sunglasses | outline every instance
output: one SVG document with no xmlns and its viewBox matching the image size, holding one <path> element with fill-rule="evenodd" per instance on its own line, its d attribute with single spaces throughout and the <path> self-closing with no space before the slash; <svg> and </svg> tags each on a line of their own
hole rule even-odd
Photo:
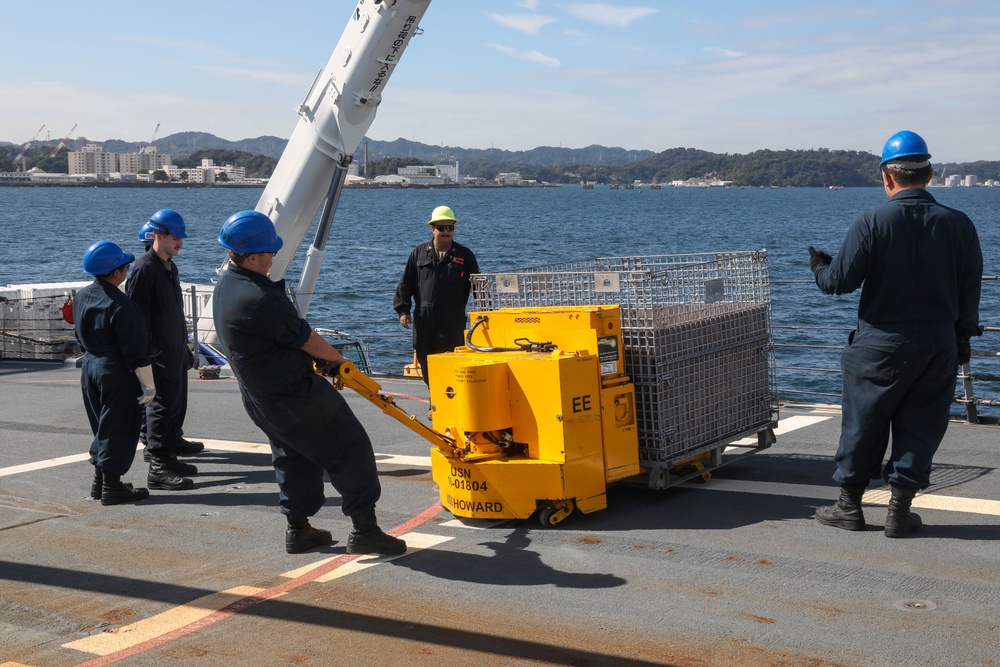
<svg viewBox="0 0 1000 667">
<path fill-rule="evenodd" d="M 449 232 L 453 231 L 455 227 L 452 223 L 448 225 L 433 225 L 437 230 L 443 232 Z"/>
</svg>

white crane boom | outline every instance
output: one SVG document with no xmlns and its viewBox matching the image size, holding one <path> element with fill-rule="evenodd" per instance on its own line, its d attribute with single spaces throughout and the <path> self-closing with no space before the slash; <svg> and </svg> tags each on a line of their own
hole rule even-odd
<svg viewBox="0 0 1000 667">
<path fill-rule="evenodd" d="M 74 124 L 74 125 L 64 138 L 62 139 L 52 152 L 50 157 L 56 157 L 60 151 L 64 148 L 70 136 L 74 131 L 78 124 Z"/>
<path fill-rule="evenodd" d="M 269 216 L 285 244 L 274 259 L 269 275 L 274 281 L 283 278 L 289 265 L 325 201 L 323 212 L 314 240 L 308 251 L 299 285 L 297 304 L 300 314 L 306 314 L 325 251 L 325 246 L 348 167 L 356 150 L 374 119 L 385 85 L 412 37 L 420 32 L 418 25 L 431 0 L 359 0 L 329 61 L 314 81 L 298 111 L 300 118 L 255 209 Z M 200 327 L 205 342 L 217 343 L 210 301 L 199 319 L 207 326 Z M 228 262 L 219 269 L 220 273 L 226 270 Z"/>
<path fill-rule="evenodd" d="M 256 207 L 271 218 L 285 245 L 275 258 L 270 274 L 273 279 L 281 279 L 312 224 L 324 199 L 331 219 L 350 160 L 373 121 L 387 81 L 412 36 L 420 32 L 417 26 L 431 0 L 360 0 L 326 67 L 318 76 L 298 110 L 300 119 Z M 330 222 L 326 219 L 326 227 L 310 248 L 300 285 L 299 310 L 305 315 L 323 253 Z"/>
<path fill-rule="evenodd" d="M 156 127 L 155 127 L 150 139 L 146 144 L 140 146 L 139 154 L 144 154 L 147 150 L 155 141 L 157 137 L 159 129 L 161 124 L 157 123 Z"/>
</svg>

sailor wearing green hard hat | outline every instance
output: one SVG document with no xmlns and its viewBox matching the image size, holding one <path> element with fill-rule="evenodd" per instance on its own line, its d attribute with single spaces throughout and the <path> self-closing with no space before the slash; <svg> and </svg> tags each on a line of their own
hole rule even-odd
<svg viewBox="0 0 1000 667">
<path fill-rule="evenodd" d="M 454 241 L 455 227 L 459 221 L 450 207 L 442 205 L 434 209 L 427 223 L 432 229 L 432 239 L 417 246 L 411 251 L 395 293 L 393 307 L 403 328 L 412 328 L 413 345 L 425 384 L 430 382 L 426 359 L 429 354 L 452 351 L 456 347 L 463 345 L 466 322 L 466 306 L 471 290 L 471 276 L 480 272 L 476 257 L 470 249 Z"/>
<path fill-rule="evenodd" d="M 888 202 L 860 215 L 848 229 L 839 252 L 834 256 L 809 246 L 809 266 L 821 291 L 828 294 L 845 294 L 861 289 L 858 311 L 858 323 L 842 353 L 842 426 L 833 479 L 842 486 L 837 503 L 815 510 L 817 523 L 847 530 L 866 530 L 861 500 L 871 479 L 880 479 L 892 487 L 883 531 L 887 538 L 909 537 L 923 525 L 919 516 L 909 510 L 916 493 L 929 487 L 933 459 L 948 426 L 959 364 L 967 371 L 971 355 L 970 338 L 983 333 L 978 324 L 983 258 L 975 224 L 962 212 L 939 204 L 926 188 L 934 174 L 927 145 L 919 134 L 906 130 L 893 134 L 884 144 L 879 168 Z"/>
</svg>

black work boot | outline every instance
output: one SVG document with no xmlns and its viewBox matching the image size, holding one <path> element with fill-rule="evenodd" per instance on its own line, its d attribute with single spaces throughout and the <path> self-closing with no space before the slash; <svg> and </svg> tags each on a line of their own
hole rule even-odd
<svg viewBox="0 0 1000 667">
<path fill-rule="evenodd" d="M 90 497 L 96 500 L 100 500 L 102 496 L 104 480 L 103 471 L 95 465 L 94 468 L 94 474 L 90 492 Z"/>
<path fill-rule="evenodd" d="M 885 537 L 896 538 L 906 537 L 916 532 L 923 525 L 920 516 L 910 511 L 911 504 L 917 490 L 900 487 L 892 486 L 887 516 L 884 529 Z"/>
<path fill-rule="evenodd" d="M 204 444 L 199 441 L 191 441 L 181 437 L 175 448 L 175 450 L 178 455 L 185 456 L 193 455 L 199 453 L 204 450 Z"/>
<path fill-rule="evenodd" d="M 312 527 L 306 519 L 289 519 L 285 539 L 286 552 L 290 554 L 298 554 L 313 548 L 333 543 L 332 534 L 328 531 Z"/>
<path fill-rule="evenodd" d="M 197 467 L 193 464 L 179 461 L 178 457 L 176 452 L 171 450 L 166 453 L 167 459 L 167 466 L 171 471 L 180 476 L 191 476 L 196 475 L 198 471 Z"/>
<path fill-rule="evenodd" d="M 143 458 L 144 462 L 148 462 L 147 463 L 151 461 L 151 456 L 150 451 L 147 446 L 146 448 L 144 445 L 143 452 Z"/>
<path fill-rule="evenodd" d="M 143 500 L 149 497 L 149 493 L 147 489 L 143 488 L 134 488 L 132 484 L 128 483 L 121 483 L 119 475 L 115 475 L 108 473 L 103 473 L 103 488 L 101 498 L 101 505 L 113 505 L 136 502 Z"/>
<path fill-rule="evenodd" d="M 194 488 L 194 482 L 189 478 L 181 476 L 171 469 L 169 463 L 171 458 L 169 454 L 161 451 L 152 451 L 147 481 L 150 489 L 169 490 L 185 490 Z"/>
<path fill-rule="evenodd" d="M 847 530 L 856 531 L 864 530 L 866 526 L 861 505 L 861 499 L 868 484 L 863 485 L 842 485 L 839 499 L 835 505 L 817 508 L 815 518 L 818 523 Z"/>
<path fill-rule="evenodd" d="M 406 552 L 406 543 L 402 540 L 385 534 L 377 524 L 374 510 L 371 510 L 351 517 L 354 527 L 348 539 L 347 552 L 353 554 L 399 555 Z"/>
</svg>

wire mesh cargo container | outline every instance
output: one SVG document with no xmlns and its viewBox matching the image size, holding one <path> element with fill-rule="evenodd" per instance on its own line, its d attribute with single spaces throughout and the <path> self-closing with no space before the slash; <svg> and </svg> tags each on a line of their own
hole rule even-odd
<svg viewBox="0 0 1000 667">
<path fill-rule="evenodd" d="M 7 296 L 8 301 L 0 302 L 0 358 L 24 360 L 53 360 L 60 361 L 74 353 L 78 348 L 72 325 L 66 322 L 61 312 L 67 298 L 65 294 L 40 296 L 19 294 L 15 296 Z"/>
<path fill-rule="evenodd" d="M 645 468 L 664 469 L 708 451 L 721 456 L 720 445 L 771 427 L 778 418 L 767 250 L 753 251 L 586 259 L 473 276 L 473 297 L 476 310 L 486 311 L 509 307 L 620 304 L 625 371 L 635 385 L 641 462 Z"/>
</svg>

